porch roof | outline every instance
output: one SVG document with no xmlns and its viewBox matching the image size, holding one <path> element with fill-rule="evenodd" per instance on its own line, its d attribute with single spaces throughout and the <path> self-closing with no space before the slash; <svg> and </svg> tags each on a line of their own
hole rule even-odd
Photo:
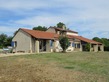
<svg viewBox="0 0 109 82">
<path fill-rule="evenodd" d="M 54 33 L 44 32 L 45 31 L 32 30 L 21 28 L 20 29 L 22 30 L 35 38 L 42 39 L 54 39 L 58 37 L 59 37 L 59 35 Z"/>
<path fill-rule="evenodd" d="M 86 38 L 81 36 L 76 36 L 68 35 L 68 38 L 75 38 L 88 43 L 95 44 L 102 44 L 102 43 L 89 39 Z"/>
</svg>

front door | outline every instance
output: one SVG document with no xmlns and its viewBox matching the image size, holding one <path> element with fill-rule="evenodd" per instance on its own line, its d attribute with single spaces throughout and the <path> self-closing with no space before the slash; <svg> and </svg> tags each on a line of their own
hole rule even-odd
<svg viewBox="0 0 109 82">
<path fill-rule="evenodd" d="M 46 40 L 43 40 L 43 51 L 46 51 Z"/>
</svg>

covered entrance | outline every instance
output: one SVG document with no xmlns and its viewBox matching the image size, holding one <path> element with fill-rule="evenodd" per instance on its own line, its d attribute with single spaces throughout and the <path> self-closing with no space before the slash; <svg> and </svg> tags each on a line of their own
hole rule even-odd
<svg viewBox="0 0 109 82">
<path fill-rule="evenodd" d="M 39 43 L 39 48 L 40 52 L 46 51 L 46 40 L 40 40 Z"/>
<path fill-rule="evenodd" d="M 35 51 L 36 53 L 43 52 L 52 52 L 54 41 L 53 40 L 43 39 L 36 39 L 35 44 Z"/>
</svg>

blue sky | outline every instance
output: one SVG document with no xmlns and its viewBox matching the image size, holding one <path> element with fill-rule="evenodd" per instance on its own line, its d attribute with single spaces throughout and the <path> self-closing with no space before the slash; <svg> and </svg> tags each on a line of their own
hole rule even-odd
<svg viewBox="0 0 109 82">
<path fill-rule="evenodd" d="M 79 33 L 79 35 L 89 38 L 92 38 L 96 36 L 102 38 L 102 37 L 107 38 L 109 38 L 109 0 L 0 0 L 0 34 L 3 33 L 10 35 L 14 35 L 12 34 L 19 28 L 27 28 L 31 29 L 35 26 L 41 25 L 44 26 L 48 27 L 51 26 L 55 26 L 58 22 L 62 22 L 66 24 L 66 26 L 72 30 L 80 32 Z"/>
</svg>

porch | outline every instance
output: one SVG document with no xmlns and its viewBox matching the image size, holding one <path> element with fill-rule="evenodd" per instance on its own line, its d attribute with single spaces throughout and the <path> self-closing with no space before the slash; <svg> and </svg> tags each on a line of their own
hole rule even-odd
<svg viewBox="0 0 109 82">
<path fill-rule="evenodd" d="M 53 46 L 54 40 L 42 39 L 35 39 L 32 44 L 32 53 L 40 53 L 49 52 L 53 52 Z"/>
<path fill-rule="evenodd" d="M 93 43 L 84 41 L 77 39 L 73 39 L 71 40 L 70 41 L 70 46 L 69 47 L 73 49 L 72 51 L 91 51 L 89 52 L 93 51 L 96 52 L 100 51 L 104 51 L 104 45 L 99 43 Z M 87 46 L 89 49 L 89 50 L 86 49 Z"/>
</svg>

